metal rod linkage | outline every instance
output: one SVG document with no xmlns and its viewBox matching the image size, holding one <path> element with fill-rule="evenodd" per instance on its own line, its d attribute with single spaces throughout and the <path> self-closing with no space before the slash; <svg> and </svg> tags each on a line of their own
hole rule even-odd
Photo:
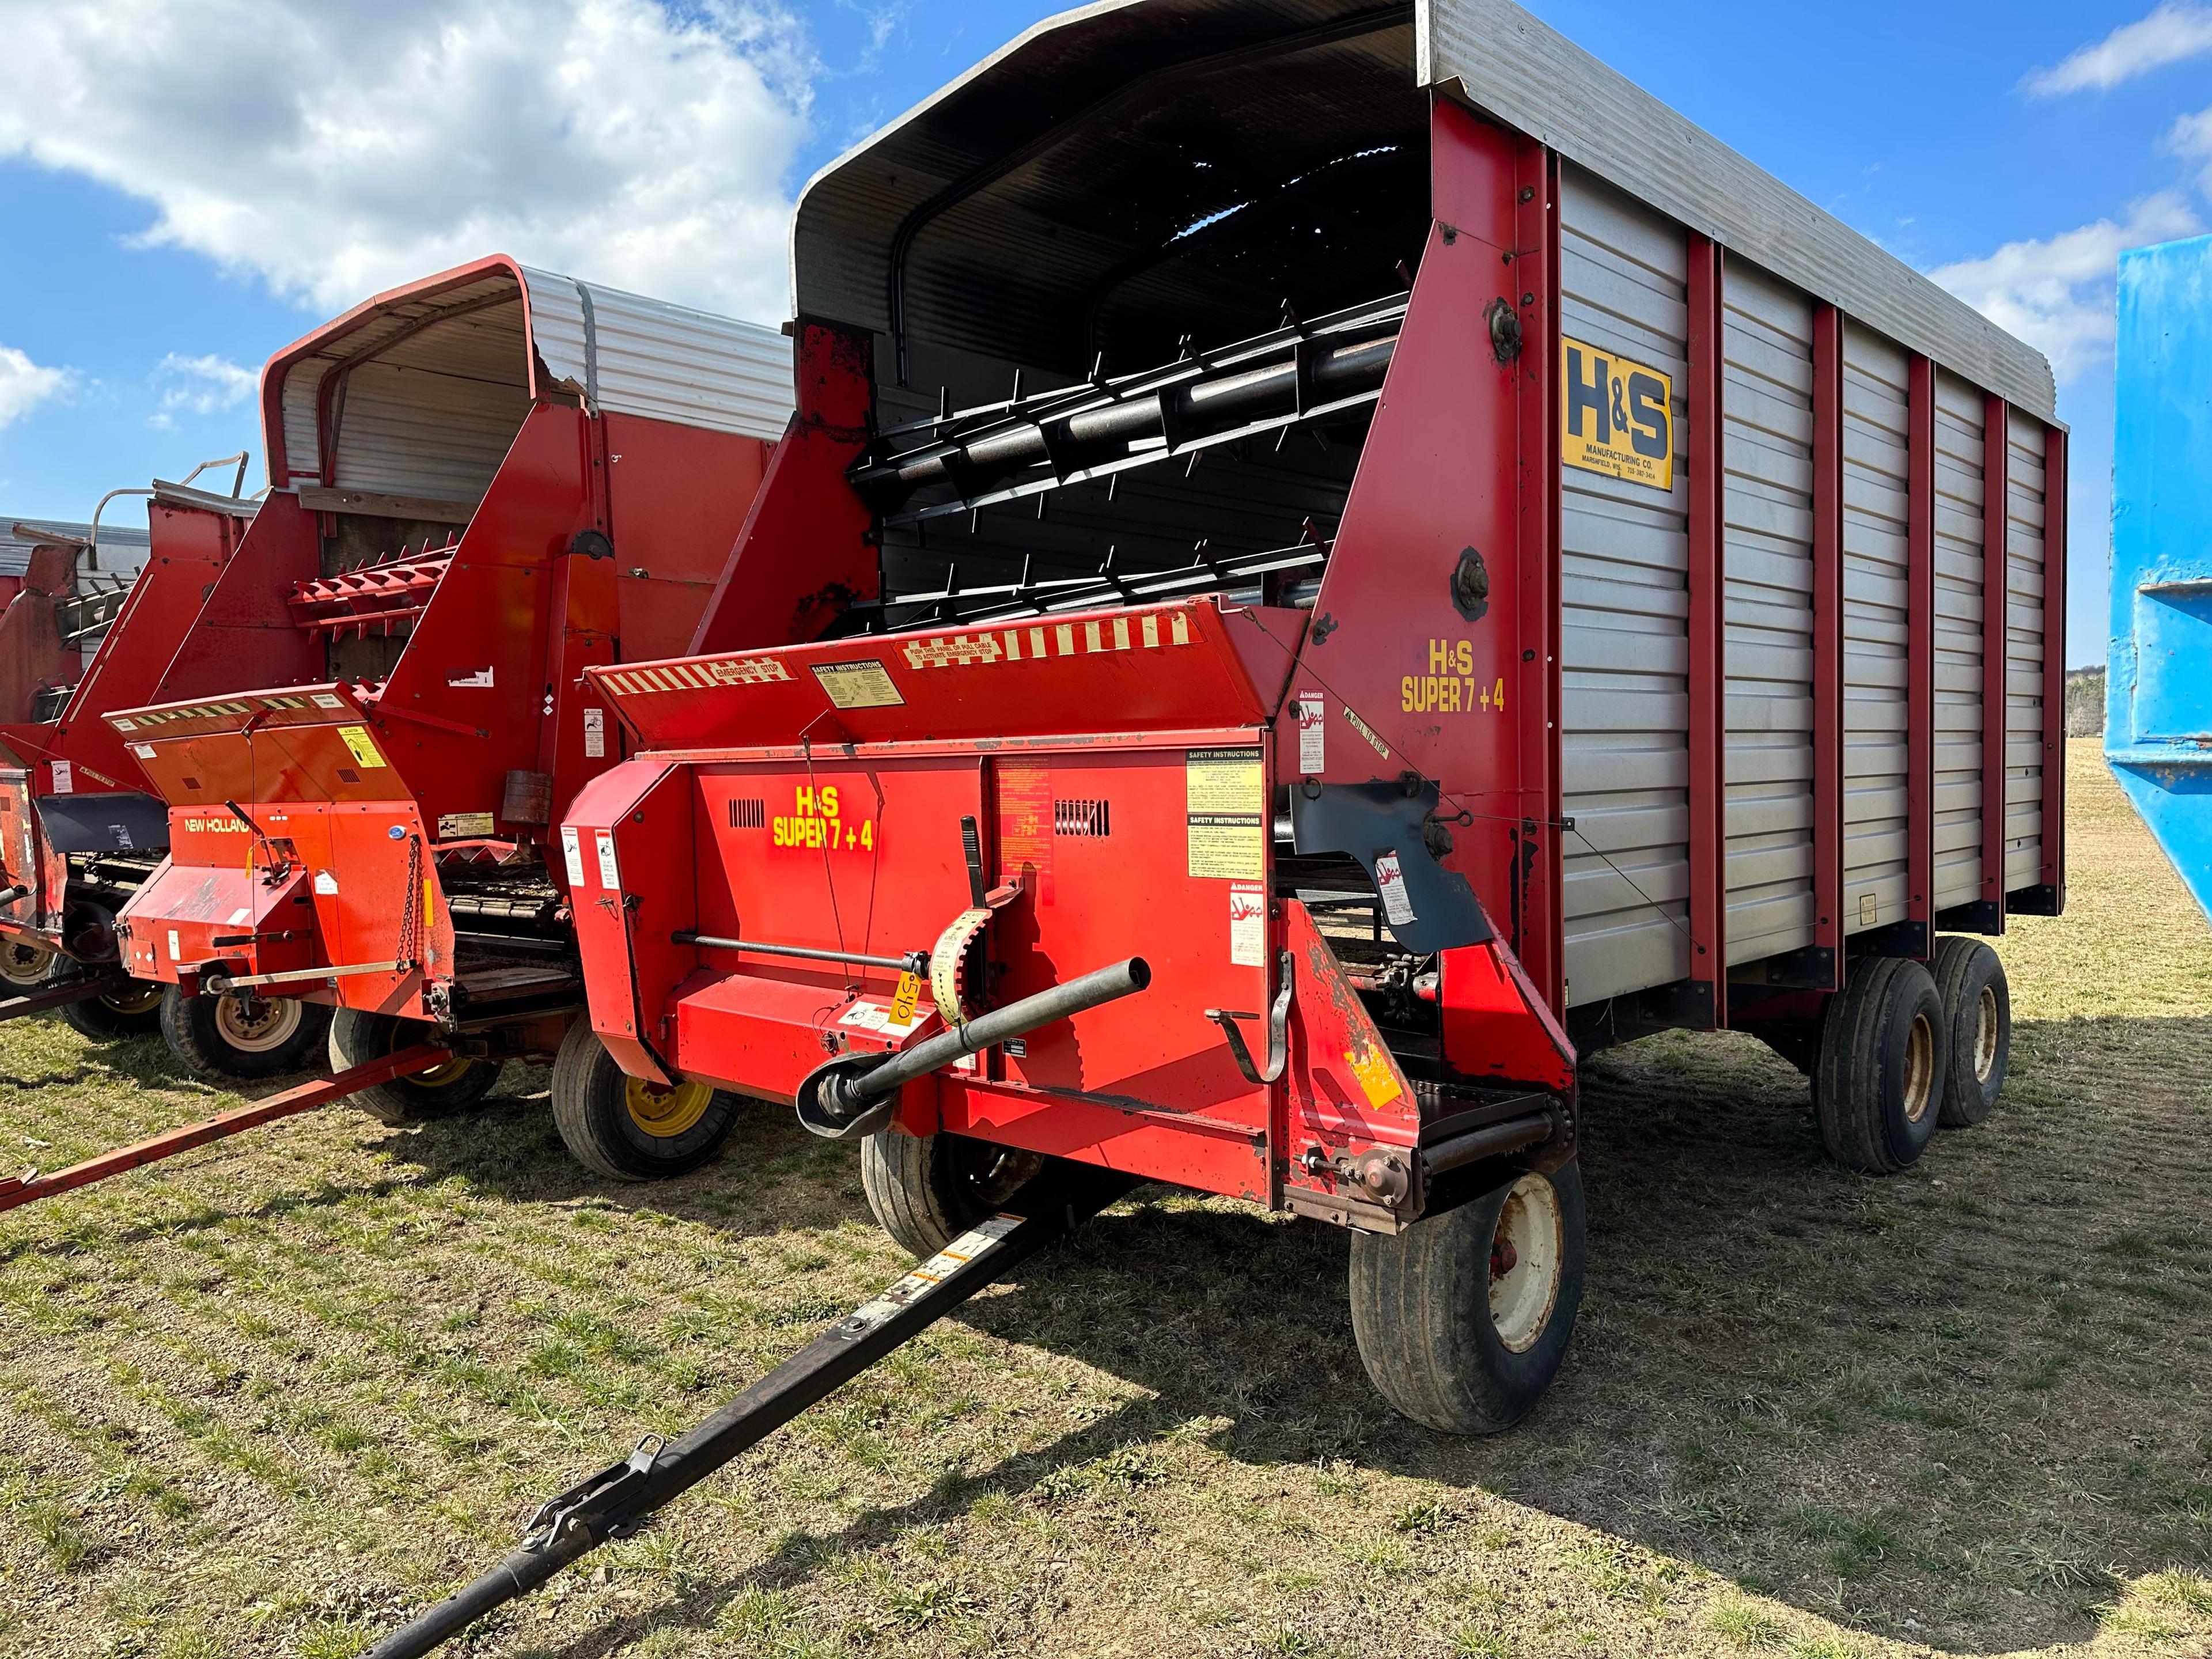
<svg viewBox="0 0 2212 1659">
<path fill-rule="evenodd" d="M 786 945 L 705 935 L 693 931 L 679 931 L 671 935 L 674 944 L 806 960 L 850 963 L 927 975 L 931 959 L 929 951 L 911 951 L 899 957 Z"/>
</svg>

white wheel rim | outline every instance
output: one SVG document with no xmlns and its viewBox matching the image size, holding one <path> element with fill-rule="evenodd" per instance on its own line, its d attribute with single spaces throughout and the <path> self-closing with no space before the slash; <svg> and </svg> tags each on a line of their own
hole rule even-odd
<svg viewBox="0 0 2212 1659">
<path fill-rule="evenodd" d="M 10 940 L 0 945 L 0 977 L 13 984 L 24 986 L 42 985 L 54 957 L 53 951 L 20 940 Z"/>
<path fill-rule="evenodd" d="M 219 997 L 214 1018 L 217 1033 L 229 1047 L 244 1053 L 264 1053 L 280 1047 L 297 1032 L 305 1016 L 301 1004 L 291 999 L 256 998 L 251 1017 L 243 1010 L 244 998 L 234 993 Z"/>
<path fill-rule="evenodd" d="M 1977 1082 L 1986 1085 L 1992 1075 L 1996 1060 L 2000 1031 L 2000 1018 L 1996 994 L 1994 985 L 1984 985 L 1978 1002 L 1974 1068 Z"/>
<path fill-rule="evenodd" d="M 1547 1327 L 1558 1297 L 1564 1259 L 1564 1230 L 1556 1191 L 1547 1178 L 1533 1174 L 1522 1176 L 1509 1191 L 1498 1215 L 1491 1245 L 1490 1309 L 1492 1325 L 1502 1344 L 1512 1352 L 1525 1352 L 1537 1342 Z"/>
<path fill-rule="evenodd" d="M 1918 1124 L 1927 1114 L 1934 1091 L 1936 1047 L 1933 1025 L 1925 1014 L 1916 1015 L 1909 1031 L 1905 1053 L 1904 1105 L 1907 1119 Z"/>
</svg>

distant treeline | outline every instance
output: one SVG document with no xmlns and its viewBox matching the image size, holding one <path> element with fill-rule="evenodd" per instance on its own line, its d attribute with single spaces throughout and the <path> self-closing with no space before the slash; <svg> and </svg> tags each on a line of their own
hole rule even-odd
<svg viewBox="0 0 2212 1659">
<path fill-rule="evenodd" d="M 2065 722 L 2067 736 L 2074 738 L 2102 736 L 2106 720 L 2106 672 L 2103 666 L 2068 671 L 2066 681 Z"/>
</svg>

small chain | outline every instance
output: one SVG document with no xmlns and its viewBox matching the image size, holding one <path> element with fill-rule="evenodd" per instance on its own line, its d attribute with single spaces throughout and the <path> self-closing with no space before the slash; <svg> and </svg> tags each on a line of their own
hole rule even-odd
<svg viewBox="0 0 2212 1659">
<path fill-rule="evenodd" d="M 403 972 L 417 964 L 416 957 L 420 923 L 417 907 L 422 902 L 420 892 L 422 884 L 422 845 L 420 835 L 409 836 L 409 859 L 397 956 Z"/>
</svg>

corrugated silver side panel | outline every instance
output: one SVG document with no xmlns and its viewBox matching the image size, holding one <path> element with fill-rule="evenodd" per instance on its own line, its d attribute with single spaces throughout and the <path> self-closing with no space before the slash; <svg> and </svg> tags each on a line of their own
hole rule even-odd
<svg viewBox="0 0 2212 1659">
<path fill-rule="evenodd" d="M 1936 416 L 1934 808 L 1936 907 L 1974 902 L 1980 896 L 1984 458 L 1983 396 L 1967 382 L 1947 372 L 1938 372 Z"/>
<path fill-rule="evenodd" d="M 2045 651 L 2051 648 L 2045 606 L 2045 432 L 2038 422 L 2015 411 L 2010 430 L 2007 676 L 2006 891 L 2038 884 L 2041 872 Z"/>
<path fill-rule="evenodd" d="M 1907 919 L 1908 848 L 1909 359 L 1900 348 L 1855 323 L 1846 328 L 1844 350 L 1844 775 L 1846 831 L 1844 906 L 1847 933 Z"/>
<path fill-rule="evenodd" d="M 283 422 L 289 478 L 270 481 L 280 487 L 300 483 L 314 483 L 319 481 L 318 441 L 318 397 L 321 382 L 331 364 L 322 359 L 309 359 L 295 365 L 286 375 L 282 393 Z"/>
<path fill-rule="evenodd" d="M 335 483 L 338 488 L 475 503 L 481 498 L 510 447 L 532 402 L 525 383 L 522 304 L 519 295 L 503 302 L 430 322 L 374 357 L 349 368 L 337 410 Z"/>
<path fill-rule="evenodd" d="M 1795 950 L 1814 943 L 1813 643 L 1814 428 L 1813 301 L 1802 292 L 1739 260 L 1729 260 L 1724 276 L 1724 367 L 1727 947 L 1731 965 Z"/>
<path fill-rule="evenodd" d="M 1788 187 L 1509 0 L 1417 0 L 1419 73 L 1425 87 L 1458 81 L 1468 100 L 1671 216 L 1887 334 L 2046 419 L 2055 418 L 2055 385 L 2042 356 Z"/>
<path fill-rule="evenodd" d="M 776 330 L 722 318 L 552 273 L 526 269 L 534 345 L 556 382 L 566 385 L 602 410 L 773 441 L 782 436 L 795 403 L 791 343 Z"/>
<path fill-rule="evenodd" d="M 1565 841 L 1564 907 L 1569 1002 L 1577 1006 L 1680 979 L 1687 975 L 1687 474 L 1695 434 L 1684 434 L 1672 495 L 1574 468 L 1563 468 L 1562 647 L 1563 809 L 1578 827 Z M 1561 281 L 1564 329 L 1571 337 L 1614 349 L 1674 377 L 1676 432 L 1684 433 L 1686 384 L 1686 248 L 1682 231 L 1576 169 L 1563 180 Z"/>
</svg>

